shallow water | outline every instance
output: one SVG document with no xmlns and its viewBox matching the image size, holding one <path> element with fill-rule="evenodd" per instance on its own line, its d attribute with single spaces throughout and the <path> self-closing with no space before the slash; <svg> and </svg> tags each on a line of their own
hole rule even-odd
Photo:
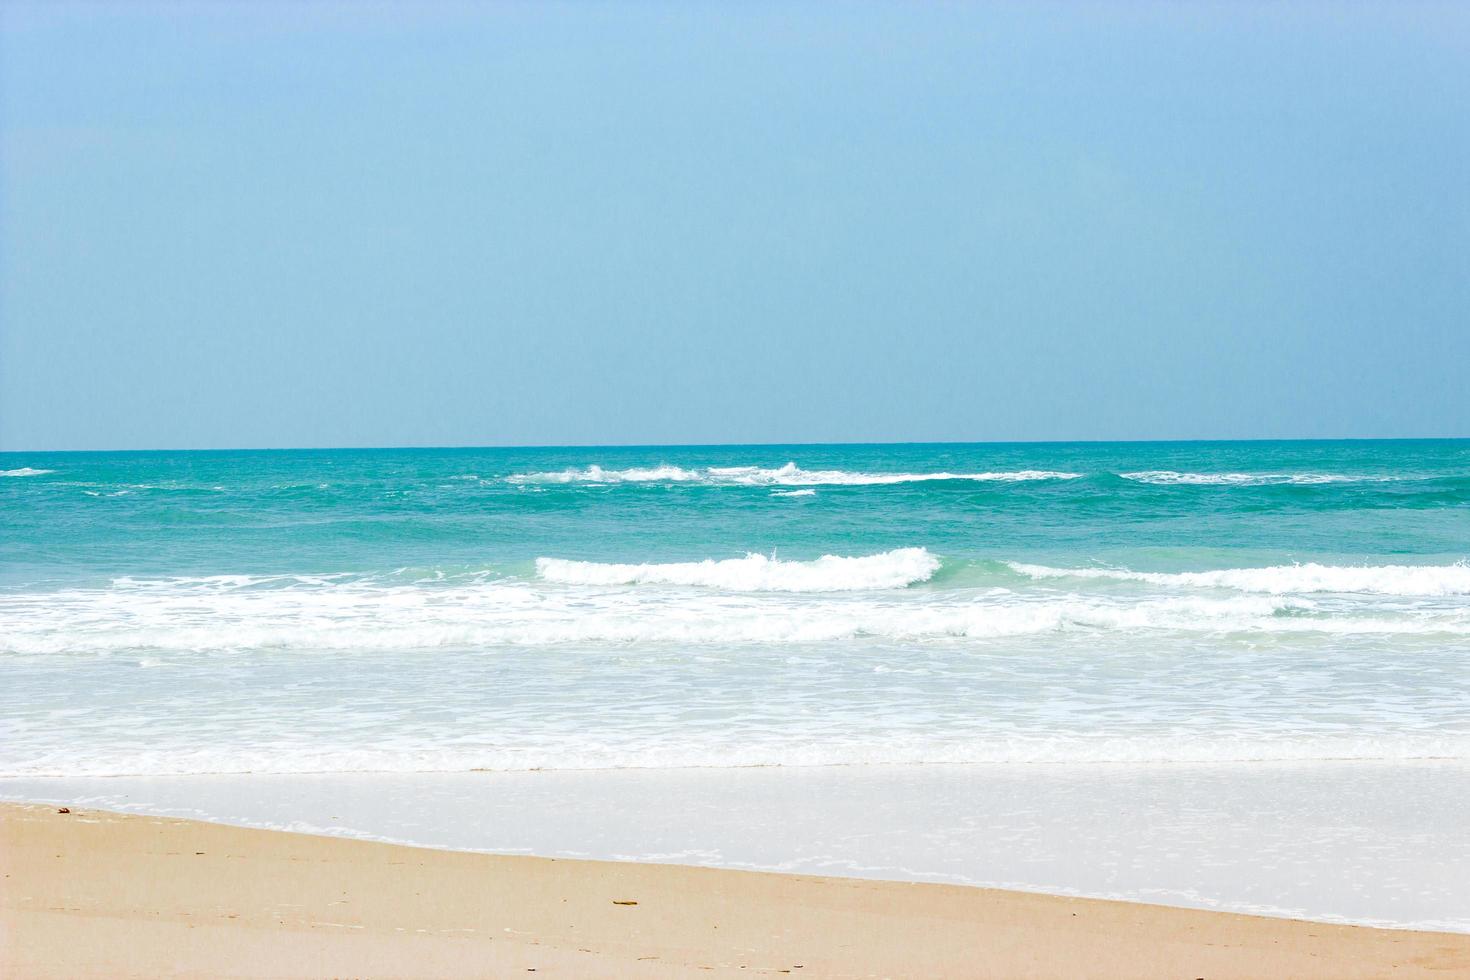
<svg viewBox="0 0 1470 980">
<path fill-rule="evenodd" d="M 0 775 L 412 771 L 815 764 L 1470 759 L 1470 441 L 1417 442 L 1096 444 L 53 454 L 0 455 Z"/>
</svg>

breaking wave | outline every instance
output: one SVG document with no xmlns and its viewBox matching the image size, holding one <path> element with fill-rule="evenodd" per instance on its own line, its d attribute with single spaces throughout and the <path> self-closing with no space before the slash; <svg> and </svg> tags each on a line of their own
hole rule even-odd
<svg viewBox="0 0 1470 980">
<path fill-rule="evenodd" d="M 39 469 L 26 467 L 9 470 L 0 470 L 0 477 L 26 477 L 43 475 L 53 473 L 55 470 L 45 469 Z"/>
</svg>

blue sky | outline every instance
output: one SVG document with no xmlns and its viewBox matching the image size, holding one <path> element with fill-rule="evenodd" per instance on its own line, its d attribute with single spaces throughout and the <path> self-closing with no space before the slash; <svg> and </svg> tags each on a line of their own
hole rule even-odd
<svg viewBox="0 0 1470 980">
<path fill-rule="evenodd" d="M 1470 436 L 1470 5 L 590 3 L 462 5 L 6 4 L 0 12 L 0 444 L 6 449 L 1072 439 Z"/>
</svg>

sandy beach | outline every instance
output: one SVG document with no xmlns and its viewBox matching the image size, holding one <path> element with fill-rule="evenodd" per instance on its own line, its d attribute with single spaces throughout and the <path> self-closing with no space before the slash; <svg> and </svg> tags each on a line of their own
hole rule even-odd
<svg viewBox="0 0 1470 980">
<path fill-rule="evenodd" d="M 1470 112 L 1470 0 L 1320 2 L 606 3 L 0 0 L 0 978 L 622 978 L 749 977 L 1241 980 L 1470 977 Z"/>
<path fill-rule="evenodd" d="M 856 977 L 1382 977 L 1470 975 L 1470 936 L 1377 929 L 944 885 L 869 881 L 654 865 L 498 856 L 230 827 L 193 821 L 9 803 L 0 808 L 0 964 L 13 977 L 142 976 L 398 977 L 542 975 L 643 977 L 774 974 Z"/>
</svg>

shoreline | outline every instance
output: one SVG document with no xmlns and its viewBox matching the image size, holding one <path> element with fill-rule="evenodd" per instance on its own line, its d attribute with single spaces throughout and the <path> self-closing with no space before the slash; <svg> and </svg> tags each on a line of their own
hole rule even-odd
<svg viewBox="0 0 1470 980">
<path fill-rule="evenodd" d="M 0 800 L 35 802 L 479 853 L 675 864 L 891 881 L 919 881 L 1386 928 L 1470 934 L 1470 849 L 1459 829 L 1470 797 L 1470 768 L 1463 765 L 1347 765 L 1142 768 L 1096 772 L 1094 767 L 1069 767 L 1041 774 L 987 766 L 826 769 L 627 770 L 575 772 L 206 776 L 0 780 Z"/>
<path fill-rule="evenodd" d="M 53 805 L 0 803 L 0 859 L 5 877 L 0 900 L 0 962 L 15 976 L 481 976 L 528 972 L 572 976 L 649 976 L 786 974 L 814 976 L 1302 976 L 1443 976 L 1470 969 L 1470 935 L 1376 928 L 963 886 L 634 863 L 491 855 L 79 808 L 63 814 Z"/>
</svg>

